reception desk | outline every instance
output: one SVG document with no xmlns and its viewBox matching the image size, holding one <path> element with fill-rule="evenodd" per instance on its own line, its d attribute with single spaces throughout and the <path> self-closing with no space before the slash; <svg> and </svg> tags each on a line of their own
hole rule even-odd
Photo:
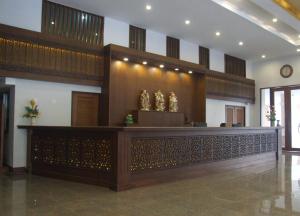
<svg viewBox="0 0 300 216">
<path fill-rule="evenodd" d="M 203 128 L 181 127 L 74 127 L 34 126 L 19 126 L 20 129 L 27 129 L 28 137 L 27 168 L 34 174 L 105 186 L 117 191 L 136 187 L 203 175 L 224 170 L 240 168 L 270 161 L 275 163 L 281 154 L 281 128 Z"/>
</svg>

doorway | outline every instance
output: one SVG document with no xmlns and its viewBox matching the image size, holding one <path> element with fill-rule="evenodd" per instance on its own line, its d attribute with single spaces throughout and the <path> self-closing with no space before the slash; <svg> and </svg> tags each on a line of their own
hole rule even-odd
<svg viewBox="0 0 300 216">
<path fill-rule="evenodd" d="M 276 113 L 276 120 L 278 121 L 279 125 L 283 127 L 282 136 L 282 149 L 290 151 L 300 151 L 300 86 L 286 86 L 282 87 L 274 87 L 266 89 L 262 89 L 261 92 L 262 103 L 262 107 L 268 105 L 268 101 L 266 99 L 268 95 L 270 98 L 269 105 L 274 106 Z M 261 110 L 261 126 L 270 126 L 270 122 L 266 124 L 265 114 Z"/>
<path fill-rule="evenodd" d="M 244 127 L 245 125 L 245 107 L 241 106 L 237 106 L 227 105 L 225 106 L 226 114 L 226 123 L 233 126 L 236 125 Z"/>
</svg>

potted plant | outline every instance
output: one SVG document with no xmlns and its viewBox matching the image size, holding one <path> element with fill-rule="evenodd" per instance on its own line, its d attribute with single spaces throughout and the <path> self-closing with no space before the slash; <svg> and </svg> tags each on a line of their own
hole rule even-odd
<svg viewBox="0 0 300 216">
<path fill-rule="evenodd" d="M 276 118 L 276 114 L 275 107 L 273 106 L 269 106 L 266 113 L 266 117 L 271 123 L 271 127 L 274 127 L 275 125 Z"/>
<path fill-rule="evenodd" d="M 35 99 L 31 99 L 29 102 L 29 106 L 25 106 L 25 111 L 26 111 L 24 115 L 22 116 L 25 118 L 26 118 L 30 119 L 31 123 L 31 125 L 34 125 L 36 123 L 36 119 L 38 118 L 40 114 L 37 103 Z"/>
</svg>

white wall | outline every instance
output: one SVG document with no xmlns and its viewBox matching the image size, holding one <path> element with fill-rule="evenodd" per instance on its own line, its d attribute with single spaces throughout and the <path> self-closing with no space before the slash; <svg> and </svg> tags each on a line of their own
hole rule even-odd
<svg viewBox="0 0 300 216">
<path fill-rule="evenodd" d="M 17 128 L 18 125 L 29 125 L 29 120 L 22 117 L 24 113 L 24 108 L 31 99 L 35 98 L 38 102 L 41 114 L 40 118 L 36 121 L 38 125 L 46 125 L 67 126 L 71 126 L 71 100 L 72 91 L 93 92 L 101 93 L 101 88 L 99 87 L 84 86 L 76 85 L 55 83 L 49 82 L 26 80 L 22 79 L 6 78 L 6 84 L 15 86 L 15 98 L 14 131 L 13 154 L 13 167 L 24 167 L 26 160 L 26 131 Z"/>
<path fill-rule="evenodd" d="M 260 121 L 260 88 L 273 87 L 280 86 L 284 86 L 300 84 L 300 55 L 291 56 L 280 58 L 253 63 L 252 69 L 253 71 L 253 77 L 255 78 L 256 86 L 256 103 L 254 109 L 254 125 L 259 127 Z M 280 75 L 280 68 L 286 64 L 290 64 L 294 69 L 293 75 L 289 78 L 282 78 Z"/>
<path fill-rule="evenodd" d="M 160 55 L 166 55 L 166 35 L 161 33 L 156 32 L 151 30 L 147 30 L 146 33 L 146 51 L 152 53 L 154 53 Z"/>
<path fill-rule="evenodd" d="M 17 27 L 31 30 L 40 32 L 41 31 L 41 27 L 42 5 L 42 0 L 0 0 L 0 23 Z"/>
<path fill-rule="evenodd" d="M 214 49 L 210 49 L 210 69 L 216 71 L 225 73 L 223 72 L 225 71 L 224 68 L 224 64 L 225 66 L 224 59 L 224 53 L 220 51 Z"/>
<path fill-rule="evenodd" d="M 196 64 L 199 64 L 199 45 L 188 42 L 184 40 L 180 40 L 180 59 L 183 60 L 190 62 L 192 62 Z"/>
<path fill-rule="evenodd" d="M 129 46 L 129 24 L 113 19 L 106 17 L 105 16 L 104 25 L 104 45 L 113 44 L 114 44 L 127 47 Z"/>
</svg>

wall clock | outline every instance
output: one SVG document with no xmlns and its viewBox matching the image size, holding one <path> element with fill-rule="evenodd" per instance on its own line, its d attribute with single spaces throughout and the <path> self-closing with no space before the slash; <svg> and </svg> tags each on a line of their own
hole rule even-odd
<svg viewBox="0 0 300 216">
<path fill-rule="evenodd" d="M 293 73 L 293 69 L 291 65 L 283 65 L 280 70 L 280 74 L 283 78 L 287 78 L 291 76 Z"/>
</svg>

